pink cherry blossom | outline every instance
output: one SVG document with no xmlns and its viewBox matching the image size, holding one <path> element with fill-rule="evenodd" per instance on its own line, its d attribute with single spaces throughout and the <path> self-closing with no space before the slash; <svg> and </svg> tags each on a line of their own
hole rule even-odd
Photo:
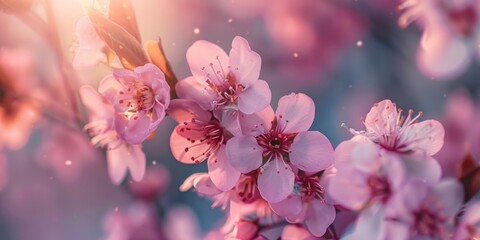
<svg viewBox="0 0 480 240">
<path fill-rule="evenodd" d="M 240 122 L 244 135 L 234 137 L 227 142 L 227 153 L 233 166 L 244 174 L 259 169 L 258 184 L 260 193 L 265 200 L 273 203 L 281 201 L 292 193 L 294 186 L 295 175 L 290 164 L 301 170 L 311 172 L 317 172 L 327 168 L 333 161 L 333 148 L 330 142 L 322 133 L 315 131 L 308 131 L 313 122 L 315 111 L 314 100 L 303 94 L 292 94 L 280 98 L 276 114 L 270 106 L 255 114 L 250 115 L 240 114 Z"/>
<path fill-rule="evenodd" d="M 125 210 L 117 208 L 109 213 L 105 219 L 104 223 L 104 227 L 106 234 L 103 240 L 129 240 L 133 239 L 154 240 L 164 239 L 160 228 L 159 221 L 155 215 L 155 209 L 151 206 L 142 202 L 138 202 L 130 206 Z"/>
<path fill-rule="evenodd" d="M 320 237 L 324 235 L 328 227 L 333 223 L 336 214 L 334 206 L 331 204 L 326 202 L 324 197 L 325 191 L 320 182 L 320 177 L 317 175 L 299 174 L 296 178 L 294 193 L 289 196 L 285 199 L 277 203 L 269 203 L 275 213 L 286 218 L 289 223 L 304 223 L 309 232 L 316 237 Z"/>
<path fill-rule="evenodd" d="M 260 56 L 255 52 L 251 50 L 247 40 L 238 36 L 232 41 L 232 47 L 229 56 L 218 46 L 210 42 L 201 40 L 194 43 L 187 51 L 187 60 L 193 76 L 178 82 L 176 89 L 177 94 L 182 98 L 192 99 L 196 101 L 205 109 L 210 110 L 214 110 L 220 107 L 233 107 L 245 113 L 250 114 L 260 111 L 269 105 L 271 98 L 271 93 L 268 84 L 263 80 L 259 80 L 261 61 Z"/>
<path fill-rule="evenodd" d="M 115 69 L 112 75 L 105 77 L 101 82 L 99 86 L 99 91 L 110 100 L 114 107 L 115 111 L 115 127 L 117 132 L 121 138 L 130 144 L 139 144 L 146 140 L 157 128 L 163 120 L 165 116 L 165 112 L 170 103 L 170 88 L 166 81 L 163 73 L 153 64 L 147 63 L 146 65 L 135 68 L 133 71 L 125 69 Z"/>
<path fill-rule="evenodd" d="M 478 108 L 475 104 L 471 96 L 464 90 L 459 90 L 449 95 L 445 105 L 442 120 L 442 122 L 445 127 L 445 144 L 435 157 L 439 162 L 442 168 L 442 177 L 456 177 L 460 175 L 460 166 L 464 158 L 470 154 L 475 159 L 480 159 L 480 152 L 477 147 L 480 143 L 480 124 L 478 120 L 480 117 L 480 112 Z"/>
<path fill-rule="evenodd" d="M 78 46 L 75 51 L 75 55 L 73 59 L 72 66 L 76 68 L 89 67 L 94 66 L 100 62 L 106 60 L 106 56 L 104 51 L 105 43 L 101 40 L 87 15 L 79 19 L 76 25 L 76 34 L 78 41 Z"/>
<path fill-rule="evenodd" d="M 463 202 L 463 189 L 460 183 L 453 179 L 447 179 L 433 185 L 428 184 L 421 180 L 413 178 L 407 182 L 399 193 L 401 197 L 395 207 L 396 213 L 390 216 L 390 231 L 387 233 L 400 239 L 448 239 L 454 223 L 455 217 Z"/>
<path fill-rule="evenodd" d="M 148 201 L 154 201 L 158 195 L 164 193 L 167 189 L 170 183 L 170 175 L 167 169 L 162 166 L 157 164 L 157 165 L 149 167 L 146 171 L 144 178 L 138 182 L 129 182 L 129 187 L 136 197 Z"/>
<path fill-rule="evenodd" d="M 402 109 L 397 109 L 396 105 L 387 99 L 373 105 L 365 119 L 364 123 L 366 127 L 366 131 L 356 131 L 350 128 L 350 132 L 355 135 L 363 135 L 387 150 L 399 153 L 408 153 L 415 152 L 424 153 L 431 156 L 438 152 L 443 145 L 445 132 L 442 124 L 435 120 L 429 120 L 418 122 L 416 121 L 422 116 L 422 112 L 418 113 L 414 118 L 413 114 L 413 110 L 409 110 L 407 116 L 402 116 Z"/>
<path fill-rule="evenodd" d="M 233 168 L 227 156 L 225 148 L 228 136 L 231 135 L 223 126 L 225 122 L 229 122 L 229 118 L 217 120 L 211 112 L 203 110 L 197 103 L 191 100 L 181 99 L 173 100 L 169 109 L 169 113 L 179 124 L 172 133 L 170 140 L 170 144 L 173 155 L 178 161 L 188 164 L 197 164 L 202 162 L 207 159 L 209 174 L 212 180 L 218 188 L 224 191 L 231 189 L 236 183 L 240 176 L 240 172 Z"/>
<path fill-rule="evenodd" d="M 423 30 L 423 34 L 417 56 L 417 62 L 420 69 L 425 75 L 433 79 L 447 79 L 455 77 L 465 71 L 478 48 L 479 41 L 478 34 L 480 27 L 477 19 L 480 12 L 480 6 L 476 1 L 468 0 L 449 1 L 443 0 L 406 0 L 401 4 L 400 8 L 406 10 L 399 19 L 400 26 L 405 27 L 417 19 L 421 22 Z"/>
<path fill-rule="evenodd" d="M 131 145 L 125 142 L 115 130 L 115 116 L 114 109 L 110 102 L 99 94 L 90 86 L 82 86 L 80 89 L 80 96 L 90 115 L 89 119 L 90 121 L 84 128 L 89 131 L 93 137 L 91 140 L 92 144 L 102 147 L 107 147 L 107 158 L 109 175 L 113 183 L 120 184 L 129 169 L 134 181 L 139 181 L 144 177 L 146 166 L 146 160 L 140 144 L 135 145 Z"/>
<path fill-rule="evenodd" d="M 453 238 L 455 240 L 459 240 L 480 238 L 480 202 L 476 201 L 468 205 L 465 210 L 461 219 L 460 223 L 457 227 L 455 234 Z"/>
</svg>

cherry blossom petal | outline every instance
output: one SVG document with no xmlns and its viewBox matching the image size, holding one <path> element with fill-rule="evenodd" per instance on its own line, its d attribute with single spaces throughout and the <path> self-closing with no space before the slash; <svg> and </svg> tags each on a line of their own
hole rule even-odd
<svg viewBox="0 0 480 240">
<path fill-rule="evenodd" d="M 110 178 L 114 184 L 119 185 L 125 176 L 127 172 L 127 166 L 128 156 L 129 152 L 126 144 L 121 144 L 121 145 L 115 148 L 108 150 L 107 151 L 107 156 L 106 156 L 108 164 L 108 170 Z"/>
<path fill-rule="evenodd" d="M 302 170 L 310 172 L 317 172 L 323 170 L 332 165 L 334 158 L 334 151 L 333 147 L 327 137 L 321 133 L 317 131 L 300 132 L 295 138 L 290 148 L 289 157 L 290 155 L 290 161 L 297 167 Z"/>
<path fill-rule="evenodd" d="M 285 199 L 277 203 L 270 203 L 270 206 L 275 213 L 283 217 L 294 217 L 298 215 L 302 210 L 303 208 L 303 204 L 300 196 L 296 195 L 290 195 Z"/>
<path fill-rule="evenodd" d="M 170 140 L 170 146 L 172 153 L 176 160 L 186 164 L 190 164 L 199 163 L 207 158 L 203 154 L 208 150 L 209 146 L 208 144 L 196 144 L 190 141 L 194 140 L 198 143 L 198 139 L 199 140 L 203 138 L 203 133 L 198 131 L 189 131 L 188 133 L 182 132 L 183 125 L 178 125 L 174 130 L 171 135 Z M 198 158 L 199 155 L 202 158 Z M 194 145 L 194 147 L 190 147 Z"/>
<path fill-rule="evenodd" d="M 265 200 L 271 203 L 275 203 L 283 200 L 289 196 L 293 191 L 295 175 L 292 170 L 290 166 L 286 165 L 282 159 L 275 158 L 271 160 L 262 167 L 260 174 L 258 178 L 258 188 L 261 195 Z"/>
<path fill-rule="evenodd" d="M 384 221 L 385 215 L 385 208 L 379 206 L 379 205 L 375 205 L 370 207 L 361 213 L 360 214 L 356 222 L 352 235 L 352 239 L 384 239 L 386 221 Z"/>
<path fill-rule="evenodd" d="M 324 204 L 319 199 L 315 199 L 310 202 L 305 220 L 305 224 L 310 232 L 315 236 L 320 237 L 324 235 L 327 228 L 333 223 L 336 214 L 335 209 L 332 205 Z"/>
<path fill-rule="evenodd" d="M 433 155 L 439 151 L 442 147 L 444 143 L 444 139 L 445 131 L 441 123 L 435 120 L 428 120 L 410 125 L 404 130 L 400 137 L 399 141 L 401 145 L 409 146 L 405 150 L 423 151 L 430 155 Z"/>
<path fill-rule="evenodd" d="M 106 57 L 102 50 L 104 46 L 104 42 L 99 37 L 88 16 L 85 16 L 78 20 L 76 26 L 76 30 L 75 32 L 78 39 L 79 45 L 74 56 L 72 64 L 73 68 L 91 67 L 97 64 Z"/>
<path fill-rule="evenodd" d="M 209 157 L 208 162 L 208 172 L 210 177 L 212 181 L 220 190 L 225 191 L 230 190 L 237 182 L 240 177 L 240 172 L 238 171 L 231 165 L 226 153 L 225 147 L 223 144 L 216 152 Z"/>
<path fill-rule="evenodd" d="M 247 173 L 257 169 L 261 166 L 262 162 L 263 156 L 262 157 L 263 150 L 258 144 L 255 138 L 251 136 L 240 136 L 238 137 L 234 137 L 227 142 L 226 147 L 227 156 L 230 161 L 232 166 L 239 171 L 243 173 Z"/>
<path fill-rule="evenodd" d="M 272 122 L 275 118 L 275 114 L 271 106 L 267 106 L 267 107 L 260 111 L 256 113 L 248 115 L 241 112 L 239 118 L 240 124 L 243 134 L 247 135 L 256 136 L 263 134 L 269 131 L 272 126 Z"/>
<path fill-rule="evenodd" d="M 118 92 L 122 91 L 124 87 L 113 75 L 107 75 L 107 76 L 103 78 L 99 84 L 98 91 L 101 95 L 111 100 L 116 96 Z"/>
<path fill-rule="evenodd" d="M 107 105 L 101 95 L 92 87 L 88 85 L 80 86 L 79 92 L 83 103 L 88 110 L 92 119 L 108 119 L 113 117 L 113 108 L 111 105 Z"/>
<path fill-rule="evenodd" d="M 472 203 L 466 208 L 464 216 L 462 218 L 464 223 L 471 224 L 473 225 L 477 223 L 480 223 L 480 202 L 477 201 Z"/>
<path fill-rule="evenodd" d="M 434 158 L 427 156 L 421 157 L 422 154 L 416 154 L 412 155 L 403 157 L 403 161 L 405 166 L 406 173 L 409 178 L 412 177 L 420 178 L 428 183 L 432 184 L 436 183 L 440 180 L 441 176 L 441 168 L 438 162 Z"/>
<path fill-rule="evenodd" d="M 417 63 L 421 72 L 428 77 L 435 80 L 445 80 L 457 76 L 461 73 L 466 70 L 473 56 L 474 51 L 470 48 L 464 39 L 456 36 L 456 34 L 448 30 L 448 27 L 442 26 L 434 27 L 428 26 L 422 37 L 422 44 L 417 55 Z"/>
<path fill-rule="evenodd" d="M 370 196 L 370 191 L 367 187 L 360 185 L 355 184 L 346 177 L 336 175 L 338 176 L 332 177 L 327 186 L 327 191 L 332 199 L 333 199 L 341 205 L 345 207 L 353 210 L 357 210 L 361 209 L 368 200 Z"/>
<path fill-rule="evenodd" d="M 397 125 L 398 114 L 397 109 L 395 104 L 391 102 L 391 100 L 387 99 L 375 104 L 374 105 L 366 116 L 365 121 L 366 130 L 369 132 L 374 132 L 380 135 L 388 135 L 396 129 Z"/>
<path fill-rule="evenodd" d="M 229 58 L 225 51 L 218 46 L 210 42 L 202 40 L 199 40 L 194 43 L 187 51 L 186 55 L 189 66 L 193 76 L 199 81 L 205 81 L 209 80 L 216 85 L 222 85 L 225 79 L 226 75 L 223 77 L 220 75 L 228 74 Z"/>
<path fill-rule="evenodd" d="M 142 143 L 149 137 L 152 130 L 149 128 L 151 123 L 149 118 L 147 117 L 141 111 L 141 113 L 133 115 L 130 119 L 126 118 L 122 113 L 118 113 L 115 117 L 115 128 L 121 139 L 125 140 L 128 144 L 138 144 Z"/>
<path fill-rule="evenodd" d="M 250 85 L 259 78 L 261 65 L 261 57 L 256 52 L 252 51 L 249 45 L 247 40 L 237 35 L 233 40 L 232 44 L 232 48 L 230 52 L 230 60 L 231 72 L 235 77 L 236 81 L 244 86 L 248 86 Z"/>
<path fill-rule="evenodd" d="M 278 107 L 276 111 L 276 116 L 278 123 L 279 127 L 286 133 L 294 133 L 306 131 L 310 128 L 313 122 L 315 114 L 315 105 L 312 99 L 306 95 L 301 93 L 297 94 L 292 93 L 292 94 L 283 97 L 279 100 Z"/>
<path fill-rule="evenodd" d="M 401 190 L 401 194 L 405 207 L 411 212 L 417 210 L 429 193 L 429 188 L 427 184 L 422 180 L 417 178 L 413 178 L 407 181 L 407 182 Z"/>
<path fill-rule="evenodd" d="M 211 113 L 201 108 L 199 104 L 193 100 L 187 99 L 175 99 L 171 101 L 171 102 L 169 107 L 167 111 L 170 116 L 177 122 L 181 124 L 185 122 L 193 122 L 192 119 L 198 120 L 205 123 L 210 121 L 211 117 Z"/>
<path fill-rule="evenodd" d="M 373 173 L 377 172 L 380 167 L 382 163 L 379 154 L 379 146 L 371 141 L 366 142 L 358 144 L 352 149 L 351 160 L 356 169 L 366 173 Z"/>
<path fill-rule="evenodd" d="M 383 168 L 385 172 L 385 175 L 388 179 L 388 181 L 393 190 L 394 191 L 398 189 L 403 185 L 405 179 L 406 171 L 405 173 L 405 168 L 401 159 L 395 154 L 388 154 L 390 155 L 386 155 L 382 156 L 383 164 Z"/>
<path fill-rule="evenodd" d="M 240 113 L 238 110 L 232 109 L 218 109 L 213 113 L 220 122 L 221 126 L 222 126 L 230 133 L 234 136 L 241 136 L 243 135 L 241 129 L 239 118 Z"/>
<path fill-rule="evenodd" d="M 214 106 L 213 102 L 218 101 L 220 97 L 218 97 L 216 93 L 201 82 L 193 77 L 189 77 L 180 81 L 175 85 L 175 89 L 177 94 L 180 98 L 186 99 L 190 99 L 198 103 L 203 108 L 207 110 L 213 110 L 213 106 Z"/>
<path fill-rule="evenodd" d="M 281 239 L 284 240 L 318 240 L 319 238 L 314 237 L 309 231 L 304 228 L 297 225 L 288 225 L 286 226 L 285 226 L 282 232 Z"/>
<path fill-rule="evenodd" d="M 256 112 L 260 111 L 269 105 L 271 100 L 271 92 L 269 86 L 267 82 L 263 80 L 259 80 L 254 83 L 245 89 L 238 97 L 238 109 L 246 114 L 252 114 Z"/>
<path fill-rule="evenodd" d="M 125 156 L 127 160 L 128 158 L 127 165 L 128 167 L 133 180 L 137 181 L 141 181 L 143 178 L 145 174 L 146 170 L 146 158 L 145 154 L 142 150 L 142 146 L 139 144 L 137 145 L 131 145 L 127 146 L 128 154 Z"/>
<path fill-rule="evenodd" d="M 222 191 L 218 189 L 215 185 L 211 180 L 210 176 L 206 173 L 194 173 L 187 178 L 179 188 L 179 190 L 183 192 L 187 191 L 191 188 L 194 187 L 196 191 L 197 191 L 201 194 L 209 196 L 214 196 L 219 194 L 223 192 Z"/>
<path fill-rule="evenodd" d="M 458 181 L 454 179 L 446 179 L 434 186 L 433 191 L 435 198 L 439 200 L 442 204 L 443 209 L 445 214 L 450 218 L 452 218 L 456 215 L 463 203 L 463 199 L 464 193 L 462 185 Z"/>
</svg>

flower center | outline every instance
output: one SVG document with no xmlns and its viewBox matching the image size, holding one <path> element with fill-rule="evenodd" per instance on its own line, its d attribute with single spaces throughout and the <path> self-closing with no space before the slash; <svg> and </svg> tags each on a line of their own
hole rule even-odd
<svg viewBox="0 0 480 240">
<path fill-rule="evenodd" d="M 249 175 L 242 175 L 234 189 L 236 195 L 242 202 L 247 203 L 251 203 L 259 198 L 259 193 L 257 189 L 256 178 L 253 177 Z"/>
<path fill-rule="evenodd" d="M 289 151 L 289 148 L 293 141 L 295 134 L 290 134 L 282 133 L 278 128 L 274 127 L 268 132 L 262 135 L 256 136 L 257 143 L 264 149 L 263 156 L 268 158 L 275 157 L 279 157 L 287 155 Z"/>
<path fill-rule="evenodd" d="M 429 236 L 433 238 L 438 237 L 444 236 L 446 234 L 445 230 L 443 226 L 446 220 L 446 218 L 438 214 L 433 212 L 426 206 L 422 206 L 422 207 L 413 213 L 415 222 L 414 226 L 416 234 L 423 236 Z M 441 239 L 443 238 L 438 238 Z"/>
<path fill-rule="evenodd" d="M 392 191 L 391 190 L 390 185 L 386 177 L 382 176 L 377 176 L 373 175 L 375 176 L 371 176 L 367 179 L 367 183 L 370 188 L 370 199 L 377 199 L 383 203 L 386 203 L 389 199 L 391 195 Z"/>
<path fill-rule="evenodd" d="M 296 177 L 295 185 L 294 189 L 295 188 L 294 192 L 302 197 L 303 201 L 308 202 L 316 198 L 320 200 L 323 203 L 325 203 L 325 199 L 324 197 L 325 191 L 324 187 L 320 185 L 320 179 L 319 177 L 315 175 L 309 176 L 304 175 L 300 175 Z"/>
<path fill-rule="evenodd" d="M 154 94 L 151 88 L 145 85 L 141 82 L 133 84 L 133 90 L 132 87 L 127 88 L 127 92 L 121 91 L 119 93 L 121 96 L 117 103 L 121 104 L 125 109 L 124 114 L 127 118 L 131 118 L 133 115 L 133 119 L 136 120 L 136 116 L 139 112 L 146 111 L 148 117 L 152 114 L 155 103 L 155 99 Z"/>
<path fill-rule="evenodd" d="M 191 144 L 184 149 L 185 152 L 189 152 L 193 148 L 201 147 L 205 148 L 199 155 L 191 157 L 191 160 L 196 163 L 200 163 L 207 158 L 223 144 L 226 142 L 225 132 L 223 128 L 217 120 L 213 120 L 205 124 L 200 123 L 194 119 L 192 119 L 192 122 L 184 122 L 184 126 L 179 129 L 180 134 L 184 136 Z"/>
<path fill-rule="evenodd" d="M 461 9 L 452 9 L 448 10 L 448 16 L 453 25 L 457 31 L 461 34 L 465 36 L 471 36 L 475 28 L 477 17 L 475 9 L 475 7 L 470 5 L 465 7 Z"/>
<path fill-rule="evenodd" d="M 409 110 L 406 117 L 401 114 L 403 110 L 398 108 L 398 116 L 396 122 L 396 127 L 388 134 L 381 135 L 378 140 L 374 141 L 379 143 L 382 147 L 388 150 L 402 153 L 409 152 L 411 149 L 412 144 L 414 144 L 415 138 L 406 141 L 406 140 L 402 138 L 402 135 L 408 127 L 416 122 L 418 118 L 420 118 L 423 114 L 423 112 L 418 112 L 418 114 L 413 117 L 413 110 Z"/>
<path fill-rule="evenodd" d="M 201 67 L 207 77 L 206 82 L 208 86 L 215 94 L 215 98 L 220 99 L 214 103 L 214 108 L 221 106 L 226 106 L 234 104 L 238 104 L 238 97 L 245 87 L 241 84 L 238 84 L 234 76 L 230 71 L 230 66 L 227 67 L 228 71 L 226 72 L 221 63 L 218 56 L 216 58 L 218 65 L 219 69 L 216 69 L 214 63 L 210 63 L 208 71 L 205 67 Z M 239 68 L 234 68 L 237 70 Z"/>
</svg>

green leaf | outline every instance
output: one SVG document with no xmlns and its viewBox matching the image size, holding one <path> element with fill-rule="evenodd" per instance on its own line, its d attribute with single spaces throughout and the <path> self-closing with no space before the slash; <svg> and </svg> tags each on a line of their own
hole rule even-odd
<svg viewBox="0 0 480 240">
<path fill-rule="evenodd" d="M 88 14 L 93 26 L 100 37 L 110 49 L 112 49 L 119 58 L 123 66 L 128 69 L 132 69 L 136 67 L 145 65 L 149 61 L 139 41 L 123 28 L 107 18 L 101 13 L 94 9 L 90 9 Z"/>
</svg>

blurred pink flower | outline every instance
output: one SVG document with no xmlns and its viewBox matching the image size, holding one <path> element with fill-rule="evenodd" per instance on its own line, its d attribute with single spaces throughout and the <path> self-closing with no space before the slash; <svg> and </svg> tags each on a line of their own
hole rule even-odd
<svg viewBox="0 0 480 240">
<path fill-rule="evenodd" d="M 141 181 L 137 182 L 129 182 L 129 186 L 132 192 L 138 197 L 142 199 L 150 201 L 154 201 L 159 194 L 164 193 L 167 189 L 169 185 L 170 181 L 170 175 L 167 169 L 160 165 L 156 165 L 148 168 L 144 177 Z"/>
<path fill-rule="evenodd" d="M 170 103 L 170 88 L 166 81 L 163 73 L 153 64 L 147 63 L 146 65 L 138 67 L 133 71 L 125 69 L 115 69 L 112 75 L 105 77 L 101 82 L 99 86 L 99 90 L 104 96 L 110 100 L 116 112 L 115 121 L 115 127 L 117 132 L 121 138 L 130 144 L 139 144 L 146 140 L 154 132 L 165 117 L 165 112 Z"/>
<path fill-rule="evenodd" d="M 288 225 L 286 226 L 285 226 L 282 232 L 281 239 L 284 240 L 320 240 L 325 238 L 319 238 L 314 236 L 306 229 L 300 226 L 296 225 Z"/>
<path fill-rule="evenodd" d="M 114 108 L 108 100 L 100 95 L 90 86 L 82 86 L 80 89 L 80 96 L 84 104 L 90 113 L 89 122 L 84 128 L 88 130 L 93 137 L 90 141 L 94 144 L 103 147 L 107 146 L 107 157 L 109 176 L 114 184 L 120 184 L 129 169 L 132 177 L 135 181 L 139 181 L 144 177 L 146 166 L 146 160 L 140 144 L 134 145 L 129 144 L 119 137 L 114 127 L 115 117 Z"/>
<path fill-rule="evenodd" d="M 470 203 L 466 208 L 462 217 L 460 223 L 457 227 L 453 240 L 476 239 L 480 238 L 480 201 Z"/>
<path fill-rule="evenodd" d="M 105 45 L 98 35 L 90 20 L 88 16 L 84 16 L 80 19 L 79 19 L 76 25 L 76 36 L 78 40 L 78 46 L 75 51 L 75 55 L 73 59 L 72 66 L 76 68 L 89 67 L 94 66 L 103 60 L 106 60 L 106 56 L 104 50 Z"/>
<path fill-rule="evenodd" d="M 399 193 L 400 198 L 395 207 L 396 213 L 391 215 L 389 236 L 394 236 L 398 239 L 448 239 L 454 223 L 455 217 L 463 202 L 463 188 L 461 184 L 453 179 L 444 180 L 434 185 L 430 185 L 419 179 L 411 179 L 405 185 Z"/>
<path fill-rule="evenodd" d="M 363 135 L 387 150 L 399 153 L 409 153 L 414 152 L 423 153 L 429 156 L 433 155 L 439 151 L 443 145 L 445 132 L 442 124 L 435 120 L 428 120 L 420 122 L 415 121 L 422 115 L 421 111 L 416 117 L 412 116 L 414 110 L 409 110 L 407 117 L 401 116 L 402 110 L 397 108 L 390 100 L 387 99 L 377 103 L 376 102 L 367 115 L 364 122 L 367 131 L 356 131 L 350 128 L 350 132 L 355 135 Z"/>
<path fill-rule="evenodd" d="M 480 143 L 480 124 L 477 119 L 480 119 L 480 112 L 470 95 L 465 90 L 459 90 L 450 95 L 445 105 L 442 122 L 445 127 L 445 142 L 443 147 L 435 157 L 439 162 L 442 167 L 442 173 L 443 177 L 455 177 L 459 176 L 460 166 L 464 158 L 470 153 L 475 160 L 480 160 L 480 152 L 477 147 Z"/>
<path fill-rule="evenodd" d="M 266 81 L 258 79 L 260 74 L 261 62 L 261 57 L 255 52 L 251 50 L 247 40 L 238 36 L 232 41 L 232 47 L 229 56 L 218 46 L 210 42 L 201 40 L 194 43 L 187 51 L 187 60 L 193 76 L 178 82 L 176 86 L 176 92 L 180 97 L 195 100 L 205 109 L 210 110 L 214 110 L 220 107 L 232 107 L 245 113 L 250 114 L 260 111 L 269 105 L 271 98 L 271 92 Z"/>
<path fill-rule="evenodd" d="M 84 133 L 80 131 L 76 131 L 64 126 L 54 125 L 49 127 L 48 133 L 44 133 L 41 146 L 37 154 L 38 154 L 37 158 L 40 163 L 45 166 L 52 169 L 59 178 L 66 181 L 71 181 L 77 178 L 81 172 L 85 170 L 86 166 L 91 164 L 95 161 L 100 159 L 98 152 L 92 147 Z"/>
<path fill-rule="evenodd" d="M 291 223 L 304 223 L 309 232 L 313 235 L 319 237 L 323 236 L 330 225 L 334 221 L 336 213 L 335 208 L 331 203 L 327 203 L 324 198 L 325 190 L 321 184 L 319 176 L 315 174 L 311 175 L 307 174 L 297 174 L 294 193 L 289 196 L 285 199 L 277 203 L 269 203 L 275 213 L 286 218 L 287 221 Z"/>
<path fill-rule="evenodd" d="M 163 231 L 168 240 L 204 240 L 207 238 L 202 238 L 201 233 L 200 224 L 195 214 L 192 209 L 186 206 L 180 206 L 176 205 L 168 209 L 167 215 L 163 225 Z"/>
<path fill-rule="evenodd" d="M 240 114 L 240 122 L 244 135 L 234 137 L 227 142 L 227 153 L 232 165 L 242 173 L 248 173 L 260 168 L 258 179 L 258 186 L 260 193 L 265 200 L 273 203 L 281 201 L 291 194 L 294 188 L 295 174 L 289 164 L 307 172 L 318 172 L 330 166 L 333 161 L 333 147 L 327 138 L 321 133 L 317 131 L 308 131 L 314 120 L 315 108 L 313 100 L 304 94 L 292 94 L 280 98 L 276 114 L 270 106 L 257 114 L 247 115 Z"/>
<path fill-rule="evenodd" d="M 237 222 L 236 221 L 233 231 L 226 236 L 225 239 L 230 240 L 247 240 L 254 239 L 257 235 L 259 229 L 258 222 L 247 220 L 241 220 Z"/>
<path fill-rule="evenodd" d="M 29 138 L 31 131 L 35 123 L 40 119 L 39 107 L 32 98 L 36 79 L 34 73 L 33 56 L 28 50 L 21 48 L 12 49 L 0 48 L 0 132 L 2 133 L 0 137 L 0 146 L 4 146 L 13 150 L 17 150 L 25 145 Z"/>
<path fill-rule="evenodd" d="M 478 16 L 480 12 L 480 4 L 474 0 L 460 0 L 456 1 L 436 0 L 406 0 L 399 6 L 406 11 L 400 16 L 399 21 L 400 26 L 405 27 L 417 19 L 422 22 L 423 34 L 417 56 L 417 62 L 420 69 L 425 75 L 433 79 L 449 79 L 460 75 L 468 66 L 475 52 L 480 53 L 477 48 L 480 41 L 478 34 L 480 27 L 478 20 Z"/>
<path fill-rule="evenodd" d="M 204 110 L 195 101 L 184 99 L 177 100 L 173 100 L 168 112 L 179 124 L 172 133 L 170 140 L 170 147 L 175 158 L 182 163 L 191 164 L 197 164 L 202 162 L 208 158 L 208 168 L 210 177 L 217 187 L 223 191 L 231 189 L 236 183 L 240 176 L 240 172 L 232 167 L 225 151 L 225 144 L 227 140 L 227 132 L 222 125 L 228 125 L 228 123 L 224 124 L 224 120 L 228 121 L 232 119 L 222 119 L 218 120 L 212 116 L 212 113 Z"/>
<path fill-rule="evenodd" d="M 136 202 L 124 211 L 124 210 L 118 208 L 108 214 L 105 219 L 104 226 L 106 233 L 104 240 L 130 240 L 134 239 L 151 240 L 161 240 L 166 238 L 161 234 L 160 223 L 155 214 L 155 209 L 151 206 L 140 202 Z"/>
</svg>

